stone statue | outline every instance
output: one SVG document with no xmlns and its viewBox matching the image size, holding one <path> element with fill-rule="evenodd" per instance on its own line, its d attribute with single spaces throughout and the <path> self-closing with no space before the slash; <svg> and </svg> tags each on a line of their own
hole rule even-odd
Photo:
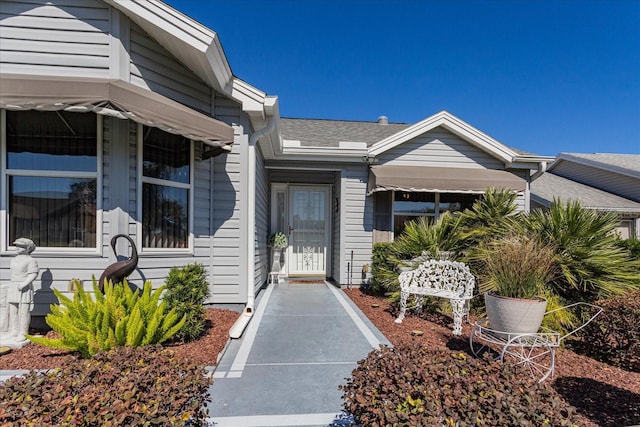
<svg viewBox="0 0 640 427">
<path fill-rule="evenodd" d="M 10 262 L 10 282 L 6 284 L 0 284 L 0 345 L 18 348 L 22 347 L 30 342 L 24 337 L 28 332 L 34 301 L 34 283 L 39 271 L 37 262 L 29 255 L 37 248 L 32 240 L 25 238 L 19 238 L 13 244 L 16 248 L 17 256 Z"/>
</svg>

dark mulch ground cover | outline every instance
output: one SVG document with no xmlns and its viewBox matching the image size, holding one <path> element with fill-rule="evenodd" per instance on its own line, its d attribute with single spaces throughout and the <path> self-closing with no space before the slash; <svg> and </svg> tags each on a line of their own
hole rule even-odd
<svg viewBox="0 0 640 427">
<path fill-rule="evenodd" d="M 228 331 L 239 316 L 239 312 L 219 309 L 206 309 L 207 330 L 205 335 L 198 340 L 190 343 L 179 343 L 166 345 L 180 357 L 191 360 L 197 364 L 204 366 L 210 366 L 215 365 L 218 354 L 222 351 L 228 340 Z M 68 357 L 78 357 L 73 352 L 52 349 L 37 345 L 31 344 L 19 349 L 14 349 L 11 353 L 0 356 L 0 370 L 31 369 L 50 369 L 60 367 Z M 55 335 L 54 331 L 47 334 Z"/>
<path fill-rule="evenodd" d="M 608 426 L 615 427 L 640 425 L 640 373 L 629 372 L 594 360 L 565 348 L 558 348 L 556 352 L 555 373 L 554 378 L 548 380 L 566 401 L 576 407 L 585 420 L 585 426 Z M 398 311 L 382 297 L 370 295 L 359 289 L 346 289 L 345 292 L 384 335 L 395 345 L 405 342 L 416 342 L 436 348 L 469 351 L 469 344 L 468 340 L 471 329 L 469 324 L 464 325 L 462 336 L 456 337 L 451 334 L 452 318 L 445 315 L 432 313 L 408 314 L 401 325 L 394 323 Z M 411 333 L 417 329 L 423 332 L 423 336 L 416 336 Z"/>
<path fill-rule="evenodd" d="M 585 426 L 607 426 L 616 427 L 640 424 L 640 373 L 628 372 L 591 359 L 564 348 L 556 350 L 556 372 L 551 384 L 567 401 L 578 409 L 585 419 Z M 405 342 L 418 342 L 427 346 L 469 351 L 468 338 L 471 326 L 465 323 L 462 337 L 454 337 L 451 333 L 452 318 L 444 315 L 431 313 L 418 315 L 408 314 L 402 324 L 393 323 L 398 312 L 383 298 L 366 294 L 358 288 L 344 291 L 386 337 L 395 345 Z M 215 366 L 217 356 L 223 349 L 228 339 L 228 331 L 240 314 L 231 310 L 207 309 L 208 328 L 205 336 L 194 342 L 186 344 L 172 344 L 168 346 L 180 357 L 184 357 L 204 366 Z M 77 357 L 72 353 L 31 344 L 0 357 L 0 369 L 49 369 L 62 366 L 69 357 Z M 414 330 L 422 330 L 423 336 L 411 335 Z"/>
</svg>

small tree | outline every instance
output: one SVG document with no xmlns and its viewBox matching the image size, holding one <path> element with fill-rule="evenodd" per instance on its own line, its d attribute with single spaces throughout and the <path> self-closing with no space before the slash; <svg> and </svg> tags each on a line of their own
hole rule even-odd
<svg viewBox="0 0 640 427">
<path fill-rule="evenodd" d="M 209 295 L 209 287 L 206 277 L 206 272 L 204 268 L 201 264 L 195 263 L 181 267 L 174 267 L 170 271 L 166 281 L 166 291 L 164 298 L 170 309 L 174 309 L 181 316 L 185 316 L 186 321 L 174 338 L 188 342 L 193 341 L 202 336 L 205 331 L 206 324 L 205 311 L 203 304 Z"/>
</svg>

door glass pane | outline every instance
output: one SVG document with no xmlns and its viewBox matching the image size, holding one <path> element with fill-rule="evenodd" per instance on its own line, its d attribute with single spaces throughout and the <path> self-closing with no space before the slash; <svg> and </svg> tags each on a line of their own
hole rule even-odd
<svg viewBox="0 0 640 427">
<path fill-rule="evenodd" d="M 286 217 L 285 213 L 286 209 L 285 198 L 285 191 L 278 191 L 276 195 L 276 229 L 272 232 L 280 232 L 287 233 L 285 221 L 285 217 Z"/>
<path fill-rule="evenodd" d="M 293 273 L 325 273 L 326 261 L 326 232 L 327 222 L 325 217 L 327 197 L 326 191 L 320 190 L 296 190 L 292 190 L 291 199 L 291 223 L 292 229 L 290 243 L 293 255 L 290 268 Z"/>
</svg>

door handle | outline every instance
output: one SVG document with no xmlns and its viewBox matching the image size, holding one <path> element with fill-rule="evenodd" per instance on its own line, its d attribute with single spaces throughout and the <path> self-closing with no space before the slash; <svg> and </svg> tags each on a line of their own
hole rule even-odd
<svg viewBox="0 0 640 427">
<path fill-rule="evenodd" d="M 293 227 L 289 226 L 288 227 L 288 234 L 291 234 L 294 229 Z"/>
</svg>

